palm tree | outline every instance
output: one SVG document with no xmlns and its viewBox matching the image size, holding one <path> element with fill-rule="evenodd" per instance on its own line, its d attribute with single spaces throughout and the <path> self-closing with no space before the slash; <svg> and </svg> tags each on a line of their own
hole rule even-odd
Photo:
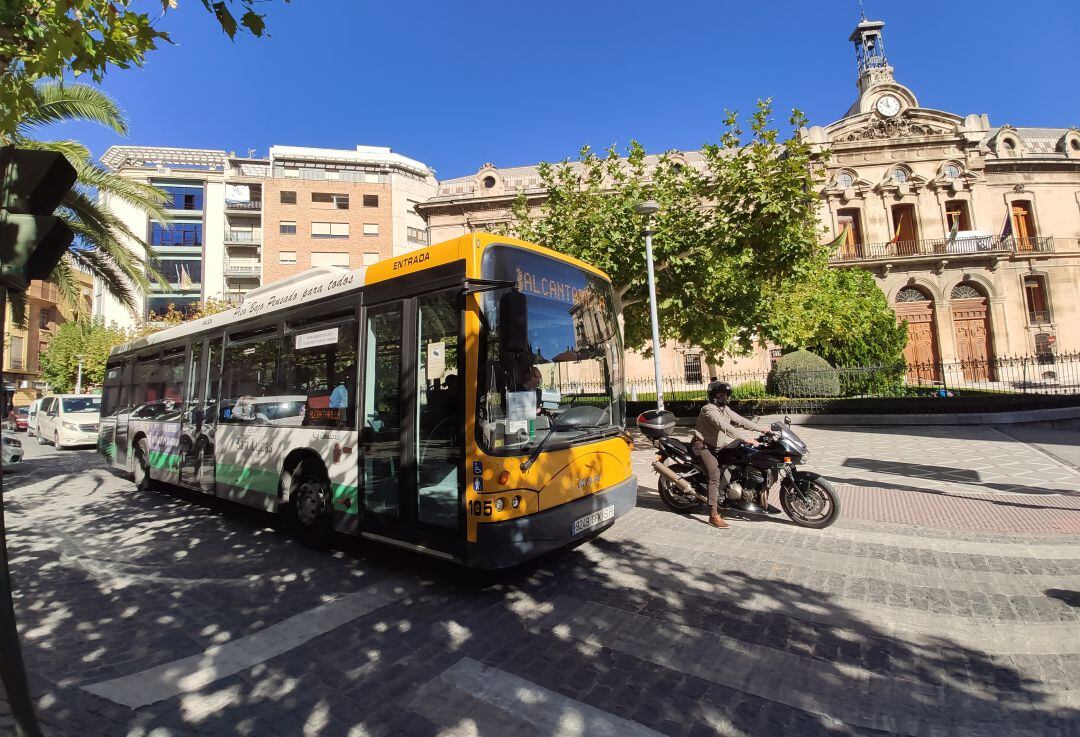
<svg viewBox="0 0 1080 737">
<path fill-rule="evenodd" d="M 14 132 L 0 135 L 4 143 L 24 148 L 52 151 L 62 153 L 77 171 L 76 185 L 64 198 L 57 212 L 75 232 L 75 238 L 65 257 L 58 264 L 50 278 L 56 285 L 61 296 L 79 317 L 83 314 L 83 305 L 78 282 L 72 270 L 78 268 L 99 279 L 108 293 L 131 311 L 136 308 L 136 292 L 148 292 L 151 280 L 162 281 L 161 275 L 150 265 L 154 252 L 143 236 L 134 232 L 104 204 L 112 199 L 122 200 L 155 219 L 167 221 L 165 192 L 149 184 L 128 179 L 109 171 L 93 160 L 89 150 L 75 140 L 42 141 L 33 136 L 38 130 L 51 124 L 78 121 L 94 122 L 125 136 L 128 131 L 126 118 L 115 102 L 102 91 L 87 85 L 49 81 L 35 86 L 33 107 L 21 118 Z M 10 299 L 14 317 L 25 316 L 25 306 L 18 294 Z"/>
</svg>

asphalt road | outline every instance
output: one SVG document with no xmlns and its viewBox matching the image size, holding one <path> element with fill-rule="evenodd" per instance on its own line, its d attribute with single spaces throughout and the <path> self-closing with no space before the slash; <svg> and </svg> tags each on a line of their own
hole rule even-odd
<svg viewBox="0 0 1080 737">
<path fill-rule="evenodd" d="M 680 516 L 663 509 L 645 472 L 638 508 L 594 541 L 501 574 L 481 574 L 367 542 L 338 538 L 328 550 L 302 546 L 271 516 L 176 490 L 135 491 L 131 482 L 102 468 L 91 450 L 58 451 L 29 442 L 26 464 L 4 478 L 16 609 L 39 714 L 50 735 L 606 735 L 1080 735 L 1080 498 L 1080 474 L 1020 440 L 991 430 L 914 429 L 907 432 L 809 429 L 813 467 L 839 477 L 846 516 L 828 531 L 806 531 L 782 520 L 734 519 L 726 532 L 709 528 L 703 515 Z M 646 469 L 652 451 L 642 442 L 634 464 Z M 0 733 L 11 725 L 0 700 Z"/>
</svg>

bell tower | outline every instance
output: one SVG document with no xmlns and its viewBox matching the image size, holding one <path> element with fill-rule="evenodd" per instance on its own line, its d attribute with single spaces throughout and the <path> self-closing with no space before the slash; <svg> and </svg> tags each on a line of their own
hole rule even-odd
<svg viewBox="0 0 1080 737">
<path fill-rule="evenodd" d="M 871 21 L 862 16 L 861 20 L 848 39 L 854 44 L 858 69 L 858 78 L 857 83 L 860 93 L 864 93 L 871 85 L 893 80 L 893 69 L 888 64 L 885 52 L 882 30 L 886 24 L 882 21 Z"/>
<path fill-rule="evenodd" d="M 896 81 L 886 55 L 883 35 L 884 21 L 868 20 L 863 14 L 860 21 L 850 35 L 849 40 L 854 46 L 857 65 L 857 85 L 860 95 L 845 115 L 861 114 L 875 111 L 884 118 L 893 118 L 906 109 L 918 107 L 917 99 L 911 90 Z"/>
</svg>

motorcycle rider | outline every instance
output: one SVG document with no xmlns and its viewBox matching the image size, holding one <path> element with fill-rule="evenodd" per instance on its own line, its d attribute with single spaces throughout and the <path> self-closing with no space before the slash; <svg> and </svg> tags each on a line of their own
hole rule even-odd
<svg viewBox="0 0 1080 737">
<path fill-rule="evenodd" d="M 718 496 L 721 485 L 726 489 L 731 480 L 729 470 L 721 470 L 716 455 L 718 449 L 734 447 L 744 442 L 754 443 L 753 439 L 744 437 L 736 428 L 740 428 L 760 434 L 768 434 L 770 429 L 750 422 L 733 411 L 728 405 L 732 392 L 732 386 L 725 382 L 714 380 L 707 387 L 707 403 L 702 407 L 696 422 L 690 449 L 701 459 L 708 474 L 708 502 L 710 509 L 709 524 L 718 528 L 725 528 L 729 526 L 718 512 Z"/>
</svg>

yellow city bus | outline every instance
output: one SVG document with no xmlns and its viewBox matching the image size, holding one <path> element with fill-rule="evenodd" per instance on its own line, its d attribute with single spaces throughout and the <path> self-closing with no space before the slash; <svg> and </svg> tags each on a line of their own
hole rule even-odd
<svg viewBox="0 0 1080 737">
<path fill-rule="evenodd" d="M 161 481 L 264 509 L 292 514 L 303 535 L 354 534 L 476 567 L 503 568 L 601 531 L 636 505 L 636 485 L 625 426 L 624 356 L 610 282 L 602 272 L 573 258 L 516 239 L 473 233 L 361 269 L 316 268 L 250 292 L 237 308 L 117 346 L 109 357 L 102 400 L 99 450 L 111 465 L 132 475 L 139 489 Z"/>
</svg>

